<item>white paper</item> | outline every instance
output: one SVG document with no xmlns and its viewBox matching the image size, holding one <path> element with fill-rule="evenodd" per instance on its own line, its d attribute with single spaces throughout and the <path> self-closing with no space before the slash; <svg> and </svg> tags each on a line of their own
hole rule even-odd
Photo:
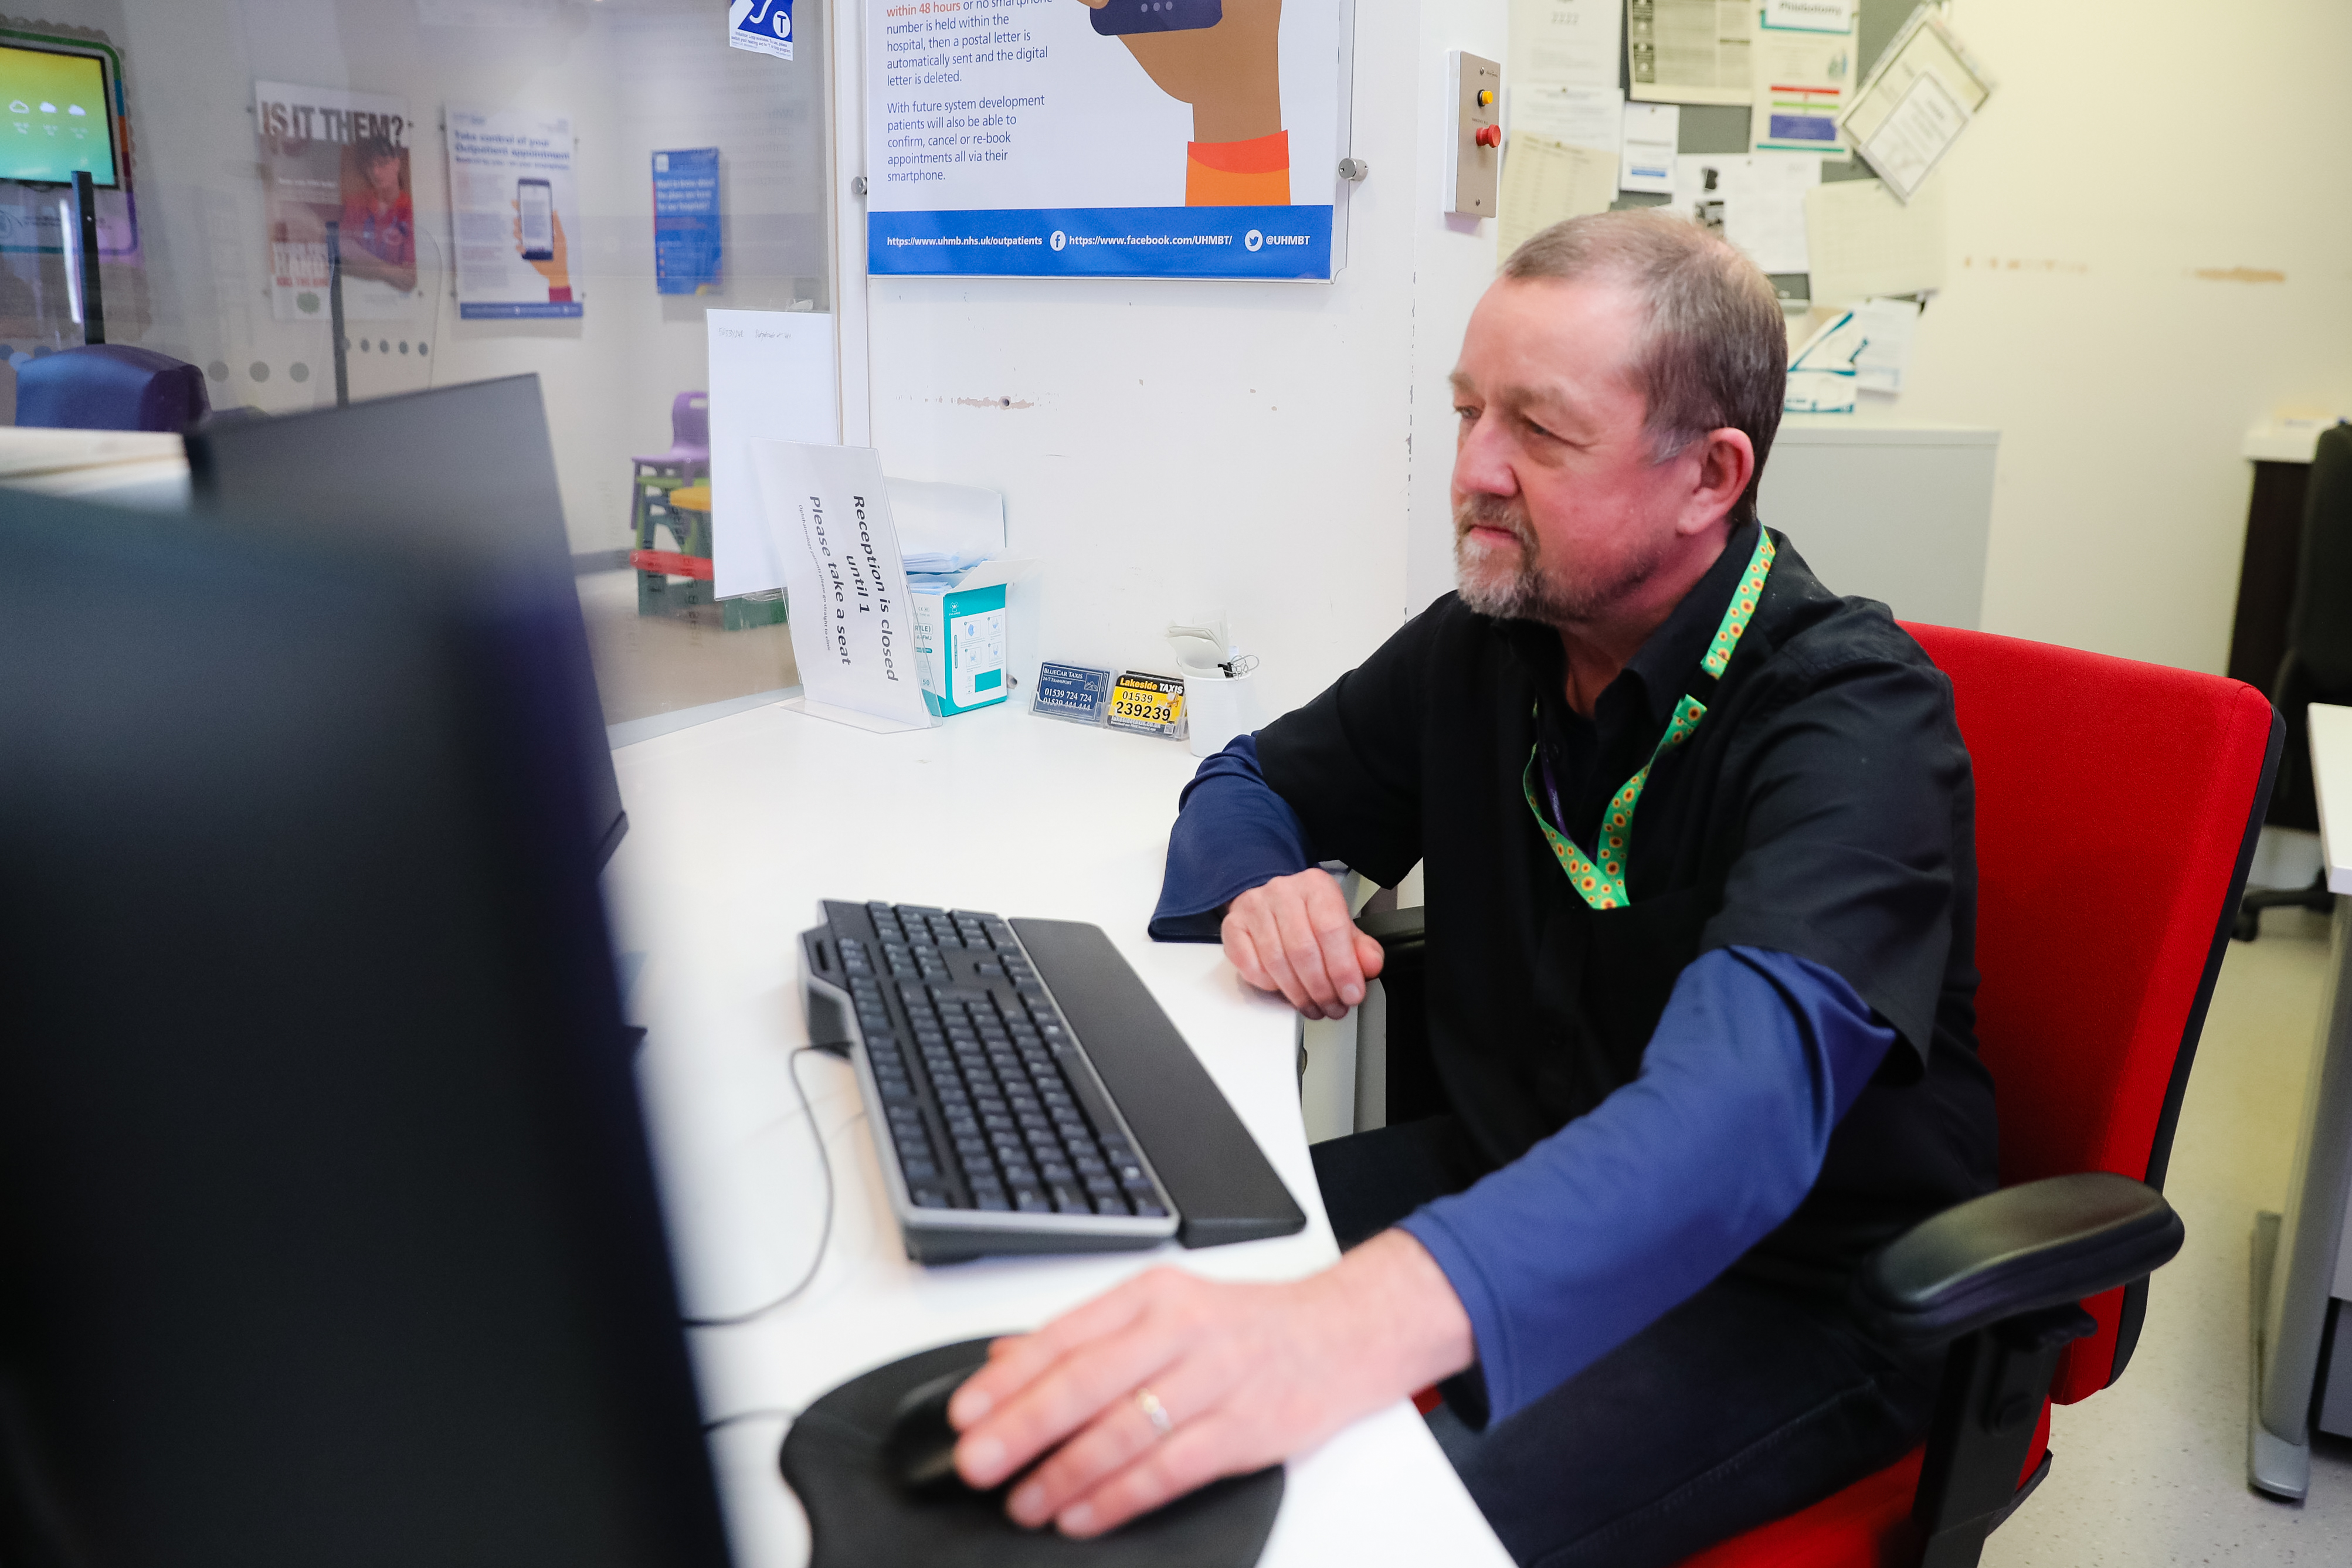
<svg viewBox="0 0 2352 1568">
<path fill-rule="evenodd" d="M 1508 89 L 1509 135 L 1528 132 L 1568 145 L 1615 151 L 1622 135 L 1624 103 L 1622 91 L 1615 87 L 1599 88 L 1540 84 Z"/>
<path fill-rule="evenodd" d="M 1623 107 L 1622 141 L 1619 185 L 1626 191 L 1670 195 L 1674 194 L 1681 107 L 1675 104 L 1628 103 Z"/>
<path fill-rule="evenodd" d="M 1844 156 L 1849 148 L 1838 123 L 1850 100 L 1858 63 L 1853 0 L 1783 0 L 1766 7 L 1756 32 L 1752 60 L 1754 96 L 1750 132 L 1751 149 L 1757 152 L 1788 152 Z"/>
<path fill-rule="evenodd" d="M 873 449 L 754 438 L 750 456 L 761 507 L 784 566 L 793 653 L 810 712 L 827 706 L 919 728 L 934 722 L 921 693 L 912 598 L 907 584 L 878 452 Z"/>
<path fill-rule="evenodd" d="M 784 571 L 759 500 L 749 447 L 755 437 L 828 444 L 839 440 L 834 318 L 824 313 L 713 310 L 707 311 L 709 417 L 715 595 L 724 598 L 785 586 Z M 664 443 L 656 439 L 646 445 L 657 451 Z"/>
<path fill-rule="evenodd" d="M 1496 235 L 1498 256 L 1507 258 L 1519 245 L 1543 229 L 1568 218 L 1607 211 L 1615 196 L 1618 156 L 1612 152 L 1570 145 L 1524 133 L 1514 138 L 1507 148 L 1502 175 Z"/>
<path fill-rule="evenodd" d="M 1617 89 L 1623 0 L 1512 0 L 1508 14 L 1508 45 L 1504 79 L 1507 89 L 1525 82 Z"/>
<path fill-rule="evenodd" d="M 1628 0 L 1626 41 L 1631 98 L 1641 100 L 1744 105 L 1751 102 L 1750 49 L 1757 15 L 1753 0 Z"/>
<path fill-rule="evenodd" d="M 954 556 L 969 563 L 1000 555 L 1006 546 L 1003 499 L 999 491 L 980 487 L 910 480 L 891 477 L 886 479 L 903 559 L 913 560 L 929 556 Z"/>
<path fill-rule="evenodd" d="M 1856 374 L 1853 359 L 1865 341 L 1865 328 L 1853 312 L 1846 311 L 1827 321 L 1791 358 L 1784 397 L 1784 413 L 1852 413 L 1855 407 Z"/>
<path fill-rule="evenodd" d="M 1994 85 L 1990 75 L 1934 12 L 1922 5 L 1887 47 L 1841 122 L 1846 135 L 1898 198 L 1907 201 L 1990 97 Z"/>
<path fill-rule="evenodd" d="M 1874 296 L 1913 293 L 1944 285 L 1945 243 L 1941 183 L 1932 183 L 1906 205 L 1895 199 L 1878 180 L 1827 184 L 1807 191 L 1804 197 L 1812 303 L 1817 307 L 1845 307 Z"/>
<path fill-rule="evenodd" d="M 1821 160 L 1801 154 L 1740 155 L 1684 154 L 1677 158 L 1673 205 L 1685 216 L 1719 232 L 1767 273 L 1796 273 L 1809 270 L 1804 219 L 1804 195 L 1820 182 Z"/>
<path fill-rule="evenodd" d="M 1891 395 L 1902 392 L 1921 308 L 1916 301 L 1899 300 L 1871 300 L 1854 311 L 1864 339 L 1853 359 L 1858 390 Z"/>
</svg>

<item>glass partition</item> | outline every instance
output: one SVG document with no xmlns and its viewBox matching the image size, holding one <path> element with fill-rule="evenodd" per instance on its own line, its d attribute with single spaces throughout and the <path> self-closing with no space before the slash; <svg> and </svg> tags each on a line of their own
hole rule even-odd
<svg viewBox="0 0 2352 1568">
<path fill-rule="evenodd" d="M 95 192 L 104 336 L 200 366 L 215 410 L 285 412 L 525 372 L 540 376 L 572 552 L 608 722 L 618 724 L 795 683 L 781 598 L 715 601 L 709 574 L 706 311 L 833 310 L 827 44 L 823 5 L 802 0 L 791 60 L 730 47 L 720 0 L 44 0 L 39 21 L 0 24 L 0 339 L 12 367 L 82 342 L 84 331 L 68 164 L 117 175 Z M 81 78 L 103 76 L 111 115 L 91 113 Z"/>
</svg>

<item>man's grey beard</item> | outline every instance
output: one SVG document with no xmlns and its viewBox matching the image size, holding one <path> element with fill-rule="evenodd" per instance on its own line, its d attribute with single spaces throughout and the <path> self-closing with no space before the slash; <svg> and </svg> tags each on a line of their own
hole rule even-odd
<svg viewBox="0 0 2352 1568">
<path fill-rule="evenodd" d="M 1518 500 L 1481 493 L 1468 497 L 1455 506 L 1457 584 L 1463 602 L 1477 613 L 1501 619 L 1527 619 L 1555 626 L 1582 624 L 1595 618 L 1654 574 L 1667 551 L 1667 541 L 1648 555 L 1633 562 L 1614 581 L 1553 582 L 1546 573 L 1536 536 Z M 1475 526 L 1507 531 L 1517 542 L 1521 552 L 1517 569 L 1502 581 L 1474 581 L 1465 557 L 1468 531 Z"/>
</svg>

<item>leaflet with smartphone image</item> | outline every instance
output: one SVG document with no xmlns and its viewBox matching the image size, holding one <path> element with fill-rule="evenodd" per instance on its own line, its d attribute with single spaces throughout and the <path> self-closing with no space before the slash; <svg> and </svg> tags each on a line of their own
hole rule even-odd
<svg viewBox="0 0 2352 1568">
<path fill-rule="evenodd" d="M 454 216 L 455 286 L 461 320 L 575 318 L 583 315 L 583 293 L 572 279 L 569 245 L 580 230 L 572 121 L 568 115 L 452 105 L 446 110 L 450 199 Z"/>
</svg>

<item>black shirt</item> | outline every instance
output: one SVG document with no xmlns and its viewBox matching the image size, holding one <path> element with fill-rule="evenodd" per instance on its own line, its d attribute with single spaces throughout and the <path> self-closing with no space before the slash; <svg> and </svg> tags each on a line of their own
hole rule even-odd
<svg viewBox="0 0 2352 1568">
<path fill-rule="evenodd" d="M 1837 1128 L 1811 1196 L 1743 1262 L 1748 1270 L 1822 1281 L 1916 1220 L 1995 1185 L 1993 1088 L 1974 1047 L 1972 781 L 1946 679 L 1881 604 L 1829 594 L 1783 537 L 1755 616 L 1718 683 L 1699 668 L 1757 538 L 1750 522 L 1597 700 L 1590 721 L 1566 707 L 1564 650 L 1549 627 L 1482 616 L 1448 594 L 1311 703 L 1259 732 L 1256 755 L 1266 781 L 1297 812 L 1318 854 L 1341 859 L 1385 886 L 1425 862 L 1428 1039 L 1446 1095 L 1492 1162 L 1506 1163 L 1633 1079 L 1676 975 L 1700 952 L 1744 944 L 1808 958 L 1839 973 L 1901 1039 Z M 1596 911 L 1570 885 L 1522 795 L 1531 746 L 1544 746 L 1570 835 L 1590 854 L 1604 803 L 1646 762 L 1684 693 L 1707 706 L 1696 735 L 1658 759 L 1634 813 L 1625 869 L 1630 908 Z"/>
</svg>

